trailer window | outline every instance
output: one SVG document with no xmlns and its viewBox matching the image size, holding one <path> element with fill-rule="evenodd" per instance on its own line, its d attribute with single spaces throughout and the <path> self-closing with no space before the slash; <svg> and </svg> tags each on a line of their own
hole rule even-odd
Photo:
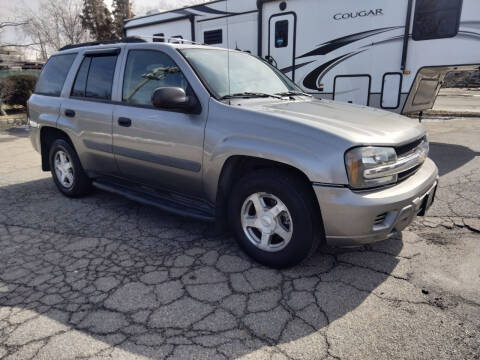
<svg viewBox="0 0 480 360">
<path fill-rule="evenodd" d="M 275 23 L 275 47 L 278 48 L 287 47 L 288 45 L 288 30 L 289 24 L 288 20 L 280 20 Z"/>
<path fill-rule="evenodd" d="M 221 44 L 223 42 L 223 38 L 222 29 L 206 31 L 204 31 L 204 43 L 207 45 Z"/>
<path fill-rule="evenodd" d="M 154 34 L 153 42 L 163 42 L 165 41 L 164 36 L 165 38 L 165 34 L 163 33 L 156 33 L 158 34 Z"/>
<path fill-rule="evenodd" d="M 457 35 L 459 27 L 462 4 L 462 0 L 416 0 L 415 13 L 413 28 L 413 40 L 417 41 L 439 39 L 453 37 Z"/>
</svg>

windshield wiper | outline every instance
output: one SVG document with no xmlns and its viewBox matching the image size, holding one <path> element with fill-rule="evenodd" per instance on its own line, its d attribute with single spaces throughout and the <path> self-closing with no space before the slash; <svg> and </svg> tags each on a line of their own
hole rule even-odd
<svg viewBox="0 0 480 360">
<path fill-rule="evenodd" d="M 270 94 L 258 92 L 240 92 L 242 93 L 237 93 L 226 95 L 220 98 L 220 100 L 230 99 L 235 98 L 254 98 L 267 97 L 271 97 L 280 99 L 283 97 L 276 94 Z"/>
<path fill-rule="evenodd" d="M 306 93 L 297 91 L 288 91 L 286 92 L 277 93 L 274 95 L 283 96 L 293 96 L 297 95 L 306 96 L 312 96 Z"/>
</svg>

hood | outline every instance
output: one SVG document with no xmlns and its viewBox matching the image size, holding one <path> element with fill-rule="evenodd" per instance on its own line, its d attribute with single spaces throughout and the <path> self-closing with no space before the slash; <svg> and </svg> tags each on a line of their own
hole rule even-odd
<svg viewBox="0 0 480 360">
<path fill-rule="evenodd" d="M 311 99 L 292 101 L 273 101 L 262 99 L 255 101 L 242 101 L 241 106 L 248 109 L 300 123 L 341 137 L 355 145 L 400 145 L 425 135 L 425 130 L 418 120 L 374 108 L 326 100 Z"/>
</svg>

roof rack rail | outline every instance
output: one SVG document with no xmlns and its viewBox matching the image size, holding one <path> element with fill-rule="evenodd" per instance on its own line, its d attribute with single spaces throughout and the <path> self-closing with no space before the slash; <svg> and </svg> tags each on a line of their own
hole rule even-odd
<svg viewBox="0 0 480 360">
<path fill-rule="evenodd" d="M 143 39 L 151 39 L 155 40 L 156 39 L 160 39 L 167 42 L 168 43 L 172 43 L 183 44 L 183 43 L 199 45 L 204 45 L 206 44 L 178 37 L 172 36 L 174 37 L 162 36 L 158 35 L 150 36 L 139 35 L 136 37 Z"/>
<path fill-rule="evenodd" d="M 146 42 L 145 40 L 139 37 L 135 37 L 133 36 L 131 37 L 127 37 L 119 39 L 109 40 L 105 40 L 88 42 L 76 44 L 73 44 L 67 45 L 59 49 L 59 51 L 61 51 L 71 49 L 88 46 L 103 45 L 122 43 L 137 43 Z"/>
</svg>

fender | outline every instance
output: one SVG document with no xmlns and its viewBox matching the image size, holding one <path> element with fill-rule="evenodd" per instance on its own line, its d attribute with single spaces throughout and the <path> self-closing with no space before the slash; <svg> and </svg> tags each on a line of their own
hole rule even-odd
<svg viewBox="0 0 480 360">
<path fill-rule="evenodd" d="M 204 190 L 208 200 L 215 203 L 219 183 L 223 168 L 228 159 L 233 156 L 244 156 L 275 161 L 295 168 L 305 174 L 311 182 L 317 182 L 337 184 L 340 183 L 347 183 L 346 173 L 343 177 L 336 174 L 345 172 L 343 168 L 338 171 L 338 159 L 331 158 L 320 156 L 313 151 L 292 143 L 257 137 L 242 135 L 233 135 L 225 138 L 216 144 L 212 152 L 205 152 L 204 161 Z"/>
</svg>

